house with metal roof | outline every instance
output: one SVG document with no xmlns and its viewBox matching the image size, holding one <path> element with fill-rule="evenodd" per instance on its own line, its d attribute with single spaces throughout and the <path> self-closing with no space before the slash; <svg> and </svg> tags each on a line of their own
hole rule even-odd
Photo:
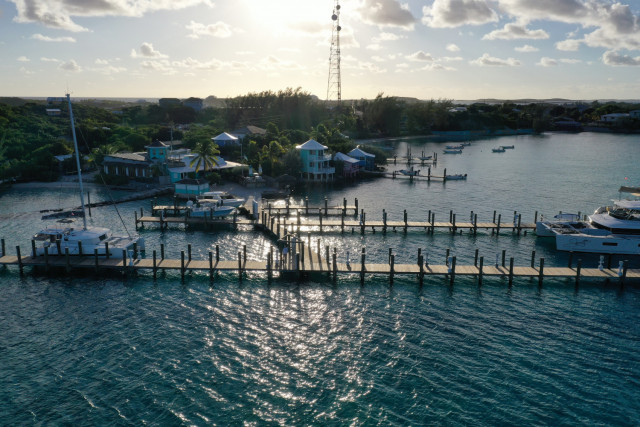
<svg viewBox="0 0 640 427">
<path fill-rule="evenodd" d="M 361 169 L 371 171 L 375 169 L 374 163 L 375 155 L 368 153 L 364 151 L 359 148 L 355 148 L 348 153 L 349 156 L 359 160 Z"/>
<path fill-rule="evenodd" d="M 335 163 L 336 167 L 336 172 L 340 174 L 345 178 L 351 178 L 356 176 L 359 170 L 359 160 L 339 152 L 334 155 L 333 159 Z"/>
</svg>

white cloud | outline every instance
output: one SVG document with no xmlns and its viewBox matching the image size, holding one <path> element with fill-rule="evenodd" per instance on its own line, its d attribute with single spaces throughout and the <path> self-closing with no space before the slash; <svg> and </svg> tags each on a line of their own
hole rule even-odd
<svg viewBox="0 0 640 427">
<path fill-rule="evenodd" d="M 447 62 L 461 61 L 464 59 L 461 57 L 442 57 L 441 60 Z"/>
<path fill-rule="evenodd" d="M 140 57 L 147 58 L 167 58 L 168 56 L 159 52 L 159 51 L 155 50 L 152 43 L 144 42 L 139 49 L 139 53 L 133 48 L 131 52 L 131 57 L 134 58 Z"/>
<path fill-rule="evenodd" d="M 45 36 L 41 34 L 34 34 L 29 38 L 36 40 L 48 42 L 67 42 L 74 43 L 77 41 L 72 37 L 53 37 Z"/>
<path fill-rule="evenodd" d="M 503 29 L 493 31 L 483 36 L 482 40 L 494 40 L 501 39 L 505 40 L 524 39 L 549 39 L 549 34 L 545 31 L 540 29 L 536 30 L 529 30 L 526 26 L 513 23 L 509 23 L 505 25 Z"/>
<path fill-rule="evenodd" d="M 546 57 L 544 57 L 540 59 L 540 60 L 536 65 L 547 67 L 557 66 L 558 65 L 558 61 L 552 58 Z"/>
<path fill-rule="evenodd" d="M 281 70 L 299 70 L 304 68 L 297 63 L 293 62 L 294 61 L 283 60 L 273 55 L 270 55 L 258 62 L 257 67 L 262 70 L 266 71 Z"/>
<path fill-rule="evenodd" d="M 36 74 L 33 71 L 29 70 L 24 67 L 21 67 L 20 70 L 19 70 L 22 75 L 31 75 Z"/>
<path fill-rule="evenodd" d="M 528 53 L 535 52 L 539 51 L 539 49 L 533 46 L 529 45 L 525 45 L 523 46 L 514 48 L 515 51 L 523 53 Z"/>
<path fill-rule="evenodd" d="M 364 22 L 382 27 L 396 27 L 404 29 L 413 29 L 416 19 L 409 10 L 407 4 L 402 4 L 397 0 L 364 0 L 358 11 Z"/>
<path fill-rule="evenodd" d="M 51 28 L 61 29 L 75 32 L 88 31 L 88 29 L 74 22 L 73 18 L 80 17 L 114 16 L 141 17 L 147 13 L 162 10 L 176 10 L 202 4 L 213 6 L 212 0 L 81 0 L 8 0 L 15 4 L 17 12 L 14 21 L 21 23 L 38 23 Z"/>
<path fill-rule="evenodd" d="M 561 41 L 556 43 L 555 46 L 558 50 L 565 51 L 577 51 L 583 42 L 582 40 L 570 39 L 566 39 L 568 40 Z"/>
<path fill-rule="evenodd" d="M 422 22 L 429 27 L 440 28 L 456 27 L 464 25 L 479 25 L 498 21 L 498 14 L 491 8 L 486 0 L 435 0 L 431 6 L 424 6 L 422 10 L 423 14 Z"/>
<path fill-rule="evenodd" d="M 188 37 L 196 39 L 200 38 L 202 36 L 207 36 L 219 38 L 227 38 L 231 36 L 232 32 L 231 27 L 227 24 L 221 21 L 211 24 L 207 25 L 193 21 L 189 21 L 191 22 L 185 28 L 192 32 L 188 36 Z"/>
<path fill-rule="evenodd" d="M 97 65 L 108 65 L 109 63 L 109 61 L 107 60 L 99 59 L 99 58 L 94 61 L 94 63 Z"/>
<path fill-rule="evenodd" d="M 65 71 L 74 72 L 78 72 L 82 71 L 82 69 L 77 63 L 75 60 L 70 60 L 61 64 L 60 64 L 58 68 Z"/>
<path fill-rule="evenodd" d="M 582 60 L 577 59 L 563 58 L 559 60 L 559 62 L 569 64 L 575 64 L 582 63 Z"/>
<path fill-rule="evenodd" d="M 429 64 L 421 68 L 421 70 L 428 71 L 456 71 L 456 69 L 454 68 L 445 66 L 439 63 L 432 63 L 434 64 Z"/>
<path fill-rule="evenodd" d="M 41 57 L 40 60 L 43 62 L 61 62 L 58 59 L 45 57 Z"/>
<path fill-rule="evenodd" d="M 425 61 L 430 62 L 434 61 L 434 59 L 430 53 L 426 53 L 422 51 L 418 51 L 406 57 L 410 60 L 413 61 Z"/>
<path fill-rule="evenodd" d="M 523 64 L 521 62 L 513 58 L 504 59 L 492 57 L 487 53 L 485 53 L 480 57 L 475 60 L 471 61 L 470 60 L 470 64 L 480 66 L 519 66 Z"/>
<path fill-rule="evenodd" d="M 376 43 L 383 41 L 394 41 L 406 38 L 406 36 L 394 34 L 395 33 L 382 32 L 378 37 L 374 37 L 373 36 L 372 41 Z"/>
<path fill-rule="evenodd" d="M 376 55 L 371 57 L 372 60 L 378 62 L 385 62 L 385 59 L 379 56 Z"/>
<path fill-rule="evenodd" d="M 22 62 L 30 62 L 30 59 L 25 56 L 21 56 L 17 58 L 17 61 Z"/>
<path fill-rule="evenodd" d="M 382 47 L 380 44 L 374 43 L 366 46 L 366 49 L 376 51 L 378 51 L 382 49 Z"/>
<path fill-rule="evenodd" d="M 640 18 L 638 14 L 633 12 L 630 6 L 617 1 L 587 0 L 497 0 L 502 11 L 525 22 L 540 20 L 558 22 L 569 24 L 576 24 L 585 29 L 596 28 L 592 32 L 587 34 L 581 39 L 575 39 L 573 35 L 569 35 L 569 39 L 557 44 L 559 50 L 577 50 L 579 44 L 583 43 L 591 47 L 604 47 L 612 50 L 619 49 L 640 50 Z M 577 30 L 571 33 L 576 34 Z"/>
<path fill-rule="evenodd" d="M 460 51 L 460 48 L 455 44 L 451 43 L 446 46 L 446 50 L 452 52 L 456 52 Z"/>
<path fill-rule="evenodd" d="M 640 56 L 634 57 L 627 55 L 621 55 L 614 51 L 608 51 L 603 54 L 602 61 L 603 59 L 604 64 L 612 66 L 640 66 Z"/>
</svg>

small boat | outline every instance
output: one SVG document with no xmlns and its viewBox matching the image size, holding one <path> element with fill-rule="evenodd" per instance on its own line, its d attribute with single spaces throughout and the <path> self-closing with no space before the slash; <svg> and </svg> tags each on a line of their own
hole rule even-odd
<svg viewBox="0 0 640 427">
<path fill-rule="evenodd" d="M 431 155 L 427 156 L 421 156 L 418 158 L 422 161 L 427 161 L 432 159 L 434 157 Z"/>
<path fill-rule="evenodd" d="M 225 191 L 209 191 L 197 196 L 197 202 L 210 202 L 217 203 L 223 206 L 227 206 L 238 207 L 245 203 L 246 200 L 243 198 L 235 196 Z"/>
<path fill-rule="evenodd" d="M 406 176 L 415 176 L 419 175 L 420 170 L 414 170 L 412 166 L 410 169 L 404 169 L 397 171 L 400 173 Z"/>
<path fill-rule="evenodd" d="M 467 142 L 469 141 L 465 142 L 462 142 L 461 145 L 466 146 L 470 146 L 471 144 L 471 142 Z"/>
<path fill-rule="evenodd" d="M 506 150 L 502 147 L 497 147 L 499 148 L 492 148 L 492 152 L 497 153 L 504 153 L 505 151 Z"/>
<path fill-rule="evenodd" d="M 446 154 L 460 154 L 462 153 L 462 149 L 446 149 L 442 151 Z"/>
<path fill-rule="evenodd" d="M 514 145 L 509 145 L 511 146 L 501 146 L 501 148 L 506 149 L 514 149 Z"/>
<path fill-rule="evenodd" d="M 188 201 L 186 205 L 187 205 L 188 211 L 189 216 L 194 217 L 199 217 L 218 218 L 226 216 L 231 214 L 235 211 L 235 207 L 231 206 L 222 206 L 215 203 L 210 202 L 198 203 L 194 204 L 192 201 Z"/>
<path fill-rule="evenodd" d="M 452 175 L 447 175 L 445 176 L 446 180 L 466 180 L 467 178 L 467 174 L 454 174 Z"/>
<path fill-rule="evenodd" d="M 462 150 L 464 147 L 464 145 L 463 144 L 459 144 L 457 145 L 448 145 L 447 144 L 446 149 L 458 150 Z"/>
</svg>

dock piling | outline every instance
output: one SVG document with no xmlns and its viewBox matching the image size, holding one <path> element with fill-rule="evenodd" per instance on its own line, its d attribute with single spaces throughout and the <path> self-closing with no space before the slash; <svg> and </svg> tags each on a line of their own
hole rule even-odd
<svg viewBox="0 0 640 427">
<path fill-rule="evenodd" d="M 539 275 L 539 286 L 542 286 L 543 282 L 544 274 L 544 260 L 546 260 L 542 257 L 540 258 Z"/>
<path fill-rule="evenodd" d="M 511 287 L 513 282 L 514 263 L 514 258 L 512 257 L 510 257 L 509 268 L 509 287 Z"/>
<path fill-rule="evenodd" d="M 20 275 L 24 274 L 23 273 L 23 264 L 20 249 L 20 245 L 16 246 L 16 251 L 18 262 Z"/>
</svg>

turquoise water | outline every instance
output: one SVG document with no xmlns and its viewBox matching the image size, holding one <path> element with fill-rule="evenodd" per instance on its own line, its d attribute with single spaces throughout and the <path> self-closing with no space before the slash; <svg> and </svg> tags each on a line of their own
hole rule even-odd
<svg viewBox="0 0 640 427">
<path fill-rule="evenodd" d="M 516 280 L 510 289 L 505 279 L 486 279 L 480 288 L 474 279 L 458 278 L 453 287 L 443 278 L 428 279 L 421 289 L 414 278 L 397 278 L 392 287 L 384 277 L 370 277 L 362 287 L 357 276 L 341 278 L 335 285 L 321 276 L 300 283 L 275 280 L 270 285 L 262 274 L 250 274 L 241 284 L 234 274 L 219 275 L 211 286 L 207 274 L 190 274 L 182 283 L 178 273 L 161 274 L 155 283 L 149 273 L 135 277 L 78 275 L 68 278 L 40 276 L 10 268 L 0 271 L 0 419 L 3 424 L 106 424 L 281 425 L 568 424 L 637 425 L 640 421 L 640 287 L 633 283 L 583 281 L 579 287 L 566 280 Z M 410 220 L 426 219 L 430 209 L 444 221 L 452 208 L 462 220 L 473 210 L 481 220 L 491 220 L 495 209 L 506 221 L 518 210 L 529 223 L 536 211 L 550 216 L 561 210 L 589 212 L 617 197 L 619 185 L 640 185 L 638 137 L 592 134 L 559 134 L 476 141 L 459 156 L 442 155 L 443 144 L 412 141 L 412 153 L 439 152 L 439 163 L 432 173 L 468 173 L 468 181 L 440 183 L 377 179 L 350 186 L 312 187 L 296 196 L 301 200 L 307 193 L 313 205 L 323 203 L 325 195 L 333 205 L 358 198 L 369 219 L 379 219 L 384 207 L 391 219 L 400 219 L 407 208 Z M 340 259 L 366 246 L 368 259 L 383 261 L 392 247 L 398 262 L 413 262 L 419 247 L 430 254 L 431 263 L 442 263 L 448 247 L 461 263 L 472 263 L 475 249 L 488 260 L 503 250 L 520 265 L 528 265 L 532 249 L 550 265 L 565 266 L 568 257 L 534 236 L 492 235 L 486 232 L 453 236 L 443 232 L 428 236 L 419 231 L 358 234 L 327 233 L 311 239 L 337 248 Z M 250 259 L 263 259 L 272 242 L 249 229 L 207 231 L 172 229 L 161 232 L 150 226 L 142 231 L 150 251 L 166 244 L 168 256 L 176 256 L 191 242 L 195 258 L 202 258 L 218 244 L 223 258 L 232 258 L 245 243 Z M 27 250 L 31 233 L 42 225 L 39 209 L 77 204 L 73 192 L 37 189 L 20 192 L 15 189 L 0 196 L 0 236 L 5 237 L 10 254 L 18 244 Z M 93 222 L 124 231 L 112 206 L 93 210 Z M 127 228 L 133 228 L 133 211 L 151 204 L 145 200 L 119 206 Z M 490 147 L 513 144 L 516 149 L 495 155 Z M 597 266 L 597 256 L 582 256 L 586 266 Z M 406 141 L 394 146 L 399 155 L 405 155 Z M 627 257 L 635 269 L 640 265 L 639 257 Z M 92 190 L 92 201 L 107 195 Z"/>
</svg>

